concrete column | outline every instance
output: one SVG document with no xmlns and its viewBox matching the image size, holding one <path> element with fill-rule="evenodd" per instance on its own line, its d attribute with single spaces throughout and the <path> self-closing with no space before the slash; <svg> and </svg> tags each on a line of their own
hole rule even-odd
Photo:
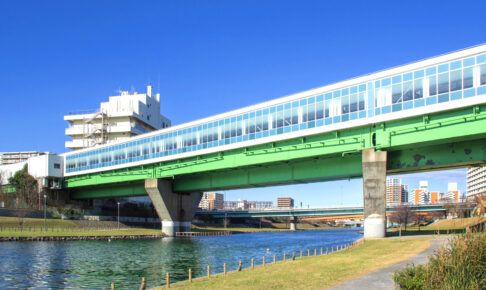
<svg viewBox="0 0 486 290">
<path fill-rule="evenodd" d="M 375 149 L 365 149 L 362 153 L 363 179 L 364 209 L 364 238 L 383 238 L 386 234 L 385 225 L 386 227 L 386 173 L 387 151 L 375 152 Z"/>
<path fill-rule="evenodd" d="M 289 224 L 290 228 L 290 231 L 296 231 L 297 229 L 297 218 L 293 216 L 291 217 L 290 218 Z"/>
<path fill-rule="evenodd" d="M 196 211 L 202 196 L 202 192 L 184 193 L 177 193 L 173 192 L 172 180 L 164 179 L 145 179 L 145 188 L 162 223 L 162 232 L 169 236 L 175 236 L 176 232 L 190 231 L 191 221 Z"/>
</svg>

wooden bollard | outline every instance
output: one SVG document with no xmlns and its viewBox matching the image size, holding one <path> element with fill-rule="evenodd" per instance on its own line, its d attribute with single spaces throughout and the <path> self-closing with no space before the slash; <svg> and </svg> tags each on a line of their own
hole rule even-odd
<svg viewBox="0 0 486 290">
<path fill-rule="evenodd" d="M 323 248 L 321 248 L 320 255 L 323 255 Z"/>
<path fill-rule="evenodd" d="M 300 253 L 300 257 L 302 260 L 303 256 L 303 251 L 301 249 Z"/>
<path fill-rule="evenodd" d="M 227 272 L 227 265 L 225 262 L 223 266 L 224 270 L 224 276 L 226 276 Z"/>
<path fill-rule="evenodd" d="M 242 270 L 242 262 L 240 259 L 239 263 L 237 271 L 238 271 L 238 272 Z"/>
<path fill-rule="evenodd" d="M 146 282 L 145 277 L 142 277 L 142 280 L 139 290 L 146 290 Z"/>
<path fill-rule="evenodd" d="M 334 249 L 333 248 L 332 246 L 331 248 L 331 254 L 332 254 Z"/>
<path fill-rule="evenodd" d="M 254 269 L 254 260 L 252 257 L 251 262 L 251 269 Z"/>
<path fill-rule="evenodd" d="M 292 261 L 296 260 L 295 259 L 295 252 L 292 252 Z"/>
<path fill-rule="evenodd" d="M 170 273 L 166 273 L 166 284 L 167 288 L 170 288 Z"/>
<path fill-rule="evenodd" d="M 265 256 L 263 256 L 262 263 L 263 266 L 265 266 Z"/>
<path fill-rule="evenodd" d="M 210 276 L 210 272 L 211 268 L 210 270 L 210 265 L 207 265 L 207 277 L 209 280 Z"/>
<path fill-rule="evenodd" d="M 328 248 L 326 248 L 326 255 L 328 255 Z"/>
<path fill-rule="evenodd" d="M 318 255 L 317 254 L 317 249 L 315 249 L 314 252 L 314 256 Z"/>
<path fill-rule="evenodd" d="M 111 283 L 111 289 L 114 290 L 115 290 L 115 284 L 113 283 Z"/>
<path fill-rule="evenodd" d="M 310 249 L 308 249 L 308 256 L 310 256 Z"/>
<path fill-rule="evenodd" d="M 192 283 L 192 272 L 191 268 L 189 268 L 188 273 L 188 279 L 189 283 Z"/>
<path fill-rule="evenodd" d="M 285 263 L 286 259 L 286 254 L 284 252 L 283 256 L 283 260 Z"/>
<path fill-rule="evenodd" d="M 273 259 L 273 263 L 276 264 L 276 256 L 274 253 Z"/>
</svg>

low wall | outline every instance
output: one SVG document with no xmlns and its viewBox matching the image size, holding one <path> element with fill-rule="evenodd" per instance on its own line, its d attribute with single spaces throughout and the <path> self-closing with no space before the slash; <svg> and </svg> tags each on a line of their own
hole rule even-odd
<svg viewBox="0 0 486 290">
<path fill-rule="evenodd" d="M 159 218 L 154 218 L 134 217 L 130 217 L 120 216 L 120 222 L 137 223 L 160 223 L 160 222 Z M 95 221 L 117 221 L 117 216 L 98 216 L 90 215 L 92 216 L 85 215 L 80 217 L 80 219 L 84 220 Z"/>
<path fill-rule="evenodd" d="M 9 217 L 16 217 L 35 218 L 44 218 L 44 211 L 42 210 L 19 209 L 18 209 L 0 209 L 0 216 Z M 47 218 L 52 218 L 52 214 L 49 212 L 47 212 L 46 215 Z"/>
</svg>

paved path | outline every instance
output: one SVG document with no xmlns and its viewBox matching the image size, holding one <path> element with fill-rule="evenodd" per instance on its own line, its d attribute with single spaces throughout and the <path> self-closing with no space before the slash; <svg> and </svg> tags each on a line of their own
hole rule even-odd
<svg viewBox="0 0 486 290">
<path fill-rule="evenodd" d="M 427 257 L 433 254 L 443 244 L 447 241 L 447 237 L 441 237 L 431 241 L 431 247 L 407 260 L 395 264 L 390 266 L 348 281 L 347 281 L 328 289 L 336 290 L 361 289 L 395 289 L 395 285 L 391 277 L 393 273 L 397 270 L 405 268 L 407 264 L 423 264 L 427 262 Z"/>
</svg>

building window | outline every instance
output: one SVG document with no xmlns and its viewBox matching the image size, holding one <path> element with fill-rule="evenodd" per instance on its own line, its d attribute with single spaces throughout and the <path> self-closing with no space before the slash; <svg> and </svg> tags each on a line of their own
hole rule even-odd
<svg viewBox="0 0 486 290">
<path fill-rule="evenodd" d="M 60 163 L 54 163 L 54 168 L 56 169 L 60 169 Z"/>
</svg>

